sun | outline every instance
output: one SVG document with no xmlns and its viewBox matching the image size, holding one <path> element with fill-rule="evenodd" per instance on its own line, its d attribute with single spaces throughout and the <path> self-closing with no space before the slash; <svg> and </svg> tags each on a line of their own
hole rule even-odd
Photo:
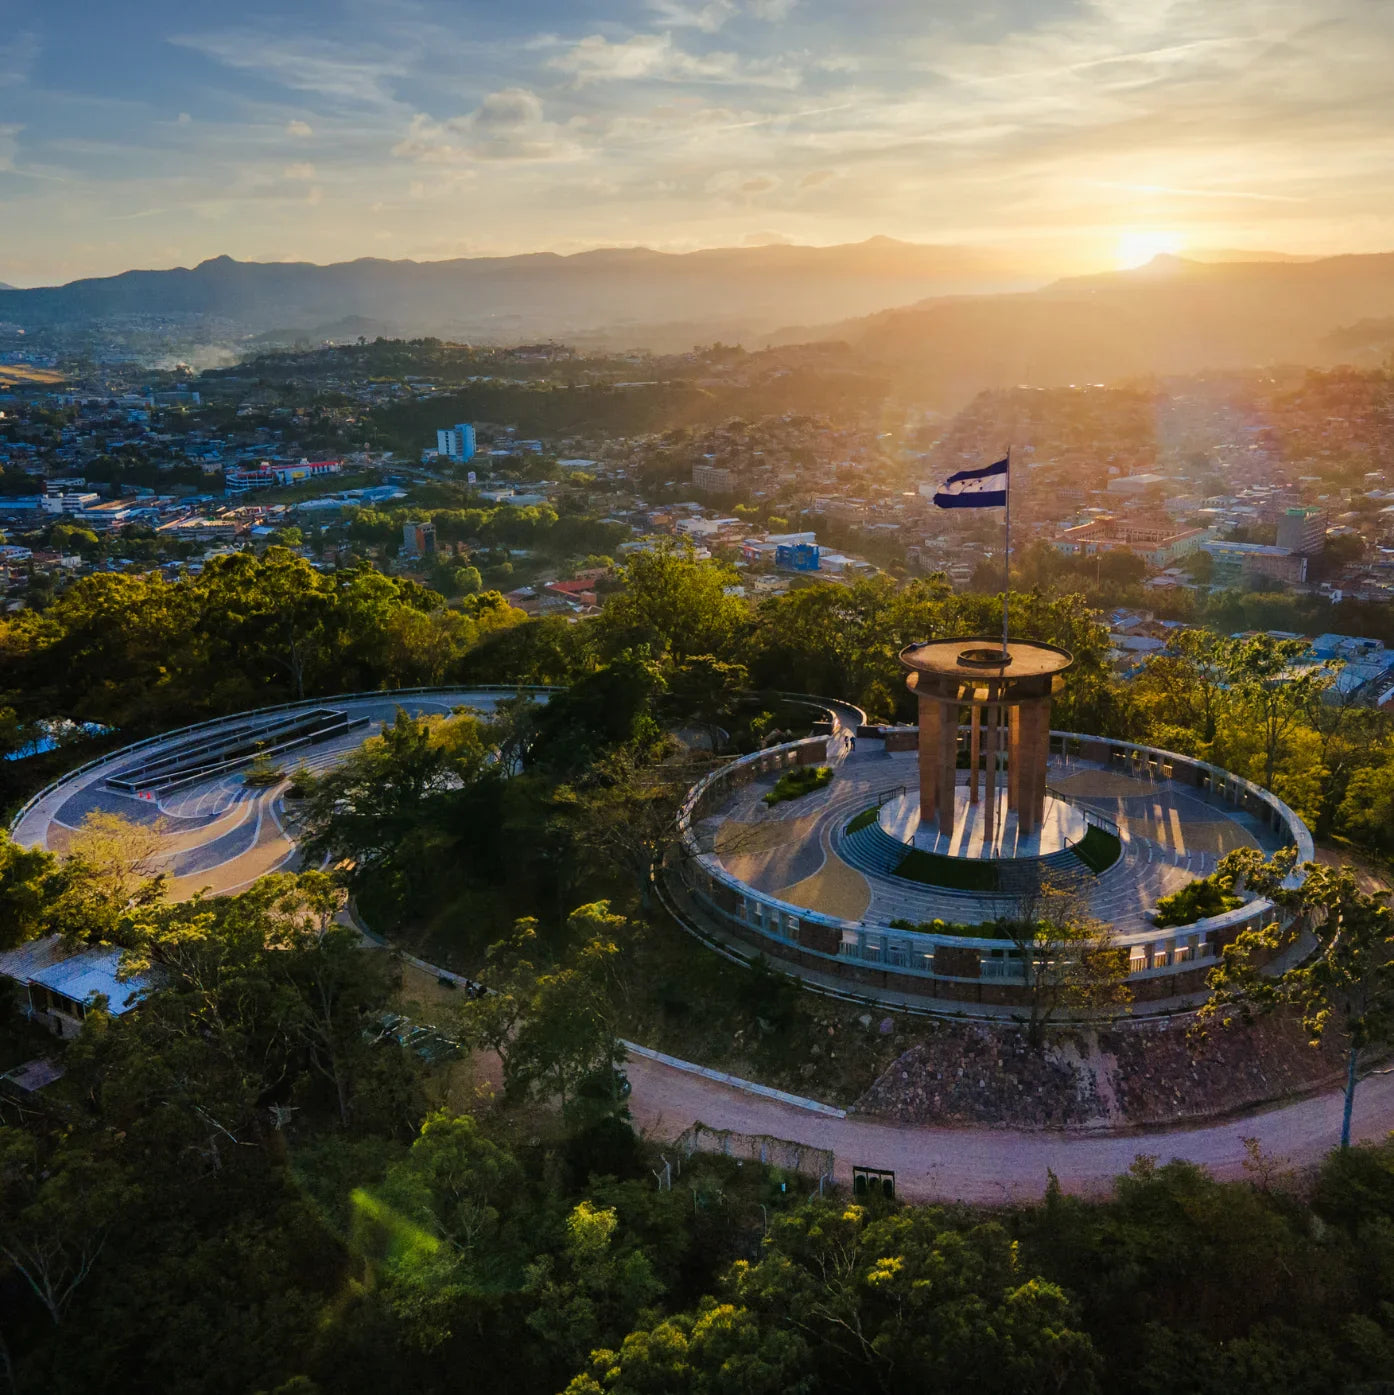
<svg viewBox="0 0 1394 1395">
<path fill-rule="evenodd" d="M 1159 255 L 1178 255 L 1186 243 L 1181 233 L 1162 230 L 1145 229 L 1124 231 L 1119 237 L 1116 248 L 1116 263 L 1119 269 L 1128 269 L 1145 265 Z"/>
</svg>

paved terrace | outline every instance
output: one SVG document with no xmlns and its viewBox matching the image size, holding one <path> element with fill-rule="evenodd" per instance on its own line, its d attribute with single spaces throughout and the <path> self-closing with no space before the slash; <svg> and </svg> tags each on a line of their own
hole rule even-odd
<svg viewBox="0 0 1394 1395">
<path fill-rule="evenodd" d="M 915 752 L 886 753 L 880 741 L 860 739 L 853 753 L 838 741 L 830 761 L 838 772 L 829 786 L 815 793 L 768 808 L 761 801 L 777 780 L 771 773 L 737 789 L 724 806 L 699 824 L 696 832 L 731 874 L 769 896 L 831 916 L 885 926 L 893 919 L 979 922 L 1015 912 L 1016 898 L 929 887 L 892 876 L 881 839 L 882 856 L 860 835 L 846 836 L 846 824 L 863 810 L 918 788 Z M 1245 845 L 1271 853 L 1281 846 L 1280 838 L 1260 819 L 1186 782 L 1134 776 L 1074 757 L 1053 756 L 1048 777 L 1052 790 L 1117 822 L 1124 839 L 1123 857 L 1099 876 L 1080 879 L 1093 914 L 1113 925 L 1120 936 L 1149 930 L 1146 914 L 1161 897 L 1212 871 L 1223 854 Z"/>
<path fill-rule="evenodd" d="M 284 824 L 283 796 L 287 781 L 261 790 L 244 785 L 240 769 L 146 800 L 105 787 L 107 777 L 133 764 L 129 747 L 64 781 L 25 811 L 12 833 L 22 845 L 64 852 L 89 813 L 107 812 L 160 829 L 163 837 L 156 868 L 170 875 L 169 896 L 174 900 L 188 899 L 200 890 L 219 895 L 243 890 L 263 875 L 300 866 L 298 851 Z M 278 762 L 289 772 L 301 766 L 317 773 L 331 767 L 393 720 L 399 707 L 411 715 L 445 714 L 462 705 L 487 712 L 513 692 L 460 689 L 395 695 L 385 694 L 313 700 L 286 710 L 342 709 L 352 718 L 367 718 L 368 724 L 324 742 L 287 752 Z M 146 759 L 171 751 L 190 739 L 190 733 L 173 733 L 141 748 Z"/>
</svg>

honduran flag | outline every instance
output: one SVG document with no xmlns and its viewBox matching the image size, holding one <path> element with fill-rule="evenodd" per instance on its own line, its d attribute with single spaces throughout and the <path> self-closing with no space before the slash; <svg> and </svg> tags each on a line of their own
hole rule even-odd
<svg viewBox="0 0 1394 1395">
<path fill-rule="evenodd" d="M 950 476 L 932 498 L 936 506 L 943 508 L 984 508 L 1005 506 L 1008 482 L 1009 460 L 1005 458 L 986 467 L 958 472 Z"/>
</svg>

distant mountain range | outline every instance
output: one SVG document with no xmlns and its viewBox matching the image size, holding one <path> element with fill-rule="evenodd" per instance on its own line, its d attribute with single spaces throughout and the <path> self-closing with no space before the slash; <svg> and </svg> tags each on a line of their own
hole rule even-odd
<svg viewBox="0 0 1394 1395">
<path fill-rule="evenodd" d="M 1044 385 L 1272 364 L 1379 363 L 1394 352 L 1394 253 L 1307 259 L 1281 253 L 1217 250 L 1158 257 L 1142 268 L 1045 282 L 1020 261 L 997 251 L 874 240 L 834 247 L 774 245 L 670 254 L 640 248 L 429 262 L 362 260 L 325 266 L 302 263 L 242 263 L 223 256 L 187 270 L 136 271 L 49 288 L 0 289 L 0 324 L 17 325 L 47 341 L 115 333 L 147 354 L 210 345 L 240 353 L 287 344 L 429 334 L 481 343 L 518 343 L 551 338 L 585 347 L 679 349 L 718 339 L 754 347 L 832 339 L 848 342 L 862 362 L 912 397 L 952 405 L 985 387 L 1030 383 Z"/>
<path fill-rule="evenodd" d="M 1014 256 L 972 248 L 911 244 L 875 237 L 860 244 L 825 247 L 774 245 L 668 254 L 641 248 L 421 262 L 365 259 L 325 266 L 302 263 L 244 263 L 222 256 L 189 269 L 135 271 L 53 287 L 0 291 L 0 320 L 31 329 L 83 329 L 133 322 L 170 321 L 175 332 L 258 339 L 264 344 L 325 337 L 324 329 L 361 324 L 358 332 L 452 337 L 483 342 L 517 342 L 533 337 L 630 347 L 686 348 L 707 338 L 748 339 L 792 322 L 842 318 L 946 294 L 1017 289 L 1042 283 Z"/>
<path fill-rule="evenodd" d="M 848 342 L 864 360 L 884 368 L 899 387 L 955 402 L 982 388 L 1023 383 L 1047 385 L 1275 364 L 1377 363 L 1394 351 L 1394 253 L 1294 261 L 1206 262 L 1163 256 L 1135 270 L 1062 280 L 1028 293 L 942 298 L 831 324 L 789 328 L 767 339 L 773 345 L 832 339 Z"/>
</svg>

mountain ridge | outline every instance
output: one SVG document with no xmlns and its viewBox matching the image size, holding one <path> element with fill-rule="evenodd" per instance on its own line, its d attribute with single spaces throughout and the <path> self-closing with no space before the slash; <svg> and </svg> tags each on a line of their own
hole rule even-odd
<svg viewBox="0 0 1394 1395">
<path fill-rule="evenodd" d="M 1324 366 L 1374 362 L 1394 348 L 1394 333 L 1384 336 L 1385 321 L 1394 324 L 1394 253 L 1362 253 L 1296 262 L 1215 263 L 1164 255 L 1139 268 L 1059 279 L 1037 289 L 1004 295 L 939 297 L 827 324 L 790 326 L 760 341 L 773 346 L 813 341 L 844 340 L 872 365 L 886 369 L 900 388 L 932 383 L 934 395 L 955 401 L 980 389 L 1026 383 L 1049 386 L 1161 374 L 1257 367 L 1278 363 Z M 1350 332 L 1358 321 L 1367 325 L 1364 334 Z"/>
<path fill-rule="evenodd" d="M 917 244 L 875 240 L 822 247 L 782 244 L 673 253 L 646 248 L 598 248 L 572 254 L 542 253 L 432 261 L 368 258 L 323 265 L 306 262 L 243 262 L 224 255 L 189 266 L 159 270 L 133 269 L 108 277 L 83 278 L 60 286 L 0 291 L 0 319 L 24 326 L 79 329 L 131 317 L 221 320 L 231 337 L 250 337 L 270 330 L 321 325 L 354 315 L 398 326 L 402 332 L 498 340 L 527 335 L 584 337 L 610 327 L 631 337 L 645 326 L 672 324 L 738 329 L 743 336 L 765 332 L 824 307 L 839 315 L 860 314 L 955 289 L 987 291 L 1043 283 L 1007 254 L 949 244 Z"/>
</svg>

